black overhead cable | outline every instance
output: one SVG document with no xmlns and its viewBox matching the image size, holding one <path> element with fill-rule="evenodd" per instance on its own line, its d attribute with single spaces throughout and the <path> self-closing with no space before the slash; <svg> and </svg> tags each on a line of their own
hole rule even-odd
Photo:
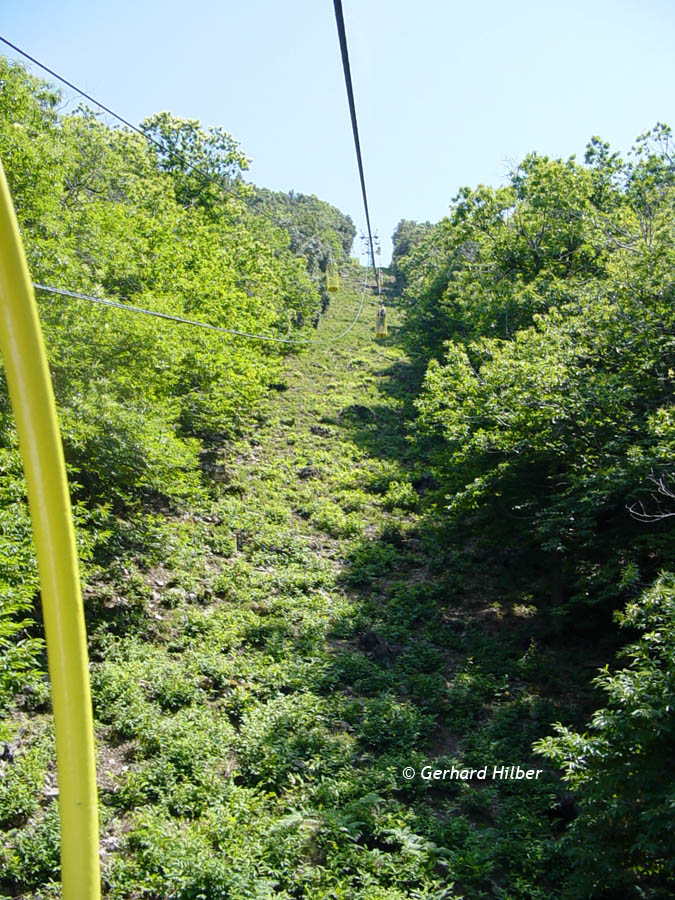
<svg viewBox="0 0 675 900">
<path fill-rule="evenodd" d="M 356 152 L 361 185 L 368 233 L 373 270 L 377 271 L 369 213 L 364 173 L 353 90 L 345 27 L 341 0 L 334 0 L 335 13 L 340 45 L 346 85 Z"/>
<path fill-rule="evenodd" d="M 154 138 L 113 110 L 4 37 L 0 34 L 0 41 L 77 93 L 94 104 L 124 125 L 147 140 L 163 152 L 183 163 L 189 170 L 198 174 L 219 187 L 227 193 L 237 196 L 238 192 L 200 167 L 192 163 L 182 154 Z M 334 5 L 352 124 L 368 232 L 373 270 L 377 271 L 367 198 L 356 114 L 342 6 L 341 0 L 334 0 Z M 270 220 L 279 227 L 286 228 L 277 219 L 265 210 L 258 207 L 254 212 Z"/>
</svg>

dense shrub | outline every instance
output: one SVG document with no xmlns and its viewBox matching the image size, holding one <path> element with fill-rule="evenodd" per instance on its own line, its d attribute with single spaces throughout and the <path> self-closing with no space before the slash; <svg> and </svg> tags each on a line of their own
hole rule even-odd
<svg viewBox="0 0 675 900">
<path fill-rule="evenodd" d="M 20 223 L 31 275 L 35 281 L 246 332 L 283 336 L 290 324 L 319 308 L 320 294 L 306 267 L 313 261 L 285 226 L 294 219 L 292 210 L 279 227 L 270 216 L 274 205 L 251 209 L 251 191 L 240 178 L 248 163 L 234 139 L 220 128 L 202 129 L 198 122 L 161 113 L 146 120 L 140 127 L 165 149 L 128 130 L 108 127 L 86 107 L 68 115 L 59 111 L 59 94 L 20 66 L 0 56 L 0 155 Z M 251 418 L 277 376 L 286 347 L 206 331 L 38 291 L 38 299 L 60 416 L 65 452 L 83 529 L 79 539 L 84 548 L 95 543 L 96 521 L 106 520 L 114 531 L 113 516 L 128 517 L 150 503 L 175 510 L 203 496 L 201 444 L 236 434 Z M 0 554 L 7 563 L 0 588 L 0 709 L 20 686 L 27 686 L 41 645 L 30 633 L 30 612 L 37 590 L 23 482 L 4 380 L 0 385 L 0 464 L 5 474 L 0 492 Z M 303 206 L 307 230 L 320 211 L 322 240 L 342 255 L 349 250 L 354 228 L 339 211 L 314 198 Z"/>
<path fill-rule="evenodd" d="M 666 573 L 619 617 L 623 625 L 643 632 L 640 638 L 623 652 L 630 660 L 630 667 L 611 672 L 605 669 L 595 681 L 606 691 L 608 706 L 593 713 L 588 732 L 580 733 L 558 724 L 557 736 L 538 741 L 538 751 L 564 768 L 565 778 L 578 797 L 579 811 L 563 841 L 574 862 L 567 897 L 642 896 L 669 897 L 675 884 L 675 835 L 673 829 L 673 805 L 675 801 L 675 778 L 666 761 L 672 759 L 675 745 L 675 578 Z"/>
<path fill-rule="evenodd" d="M 472 523 L 472 533 L 491 545 L 497 542 L 535 569 L 547 573 L 551 601 L 557 605 L 616 601 L 617 589 L 627 593 L 651 581 L 672 550 L 672 533 L 661 504 L 673 476 L 673 369 L 675 228 L 675 176 L 670 129 L 659 126 L 639 140 L 629 162 L 623 163 L 596 139 L 588 146 L 587 166 L 530 155 L 513 174 L 507 188 L 462 190 L 448 219 L 441 221 L 400 263 L 409 279 L 407 341 L 426 374 L 418 402 L 417 438 L 422 447 L 431 439 L 435 474 L 446 496 L 446 523 Z"/>
</svg>

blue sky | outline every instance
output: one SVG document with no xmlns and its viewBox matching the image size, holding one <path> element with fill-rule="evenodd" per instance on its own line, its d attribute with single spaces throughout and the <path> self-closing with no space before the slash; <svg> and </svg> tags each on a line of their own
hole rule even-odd
<svg viewBox="0 0 675 900">
<path fill-rule="evenodd" d="M 532 150 L 554 156 L 583 158 L 585 143 L 596 133 L 624 152 L 638 134 L 662 120 L 675 127 L 675 3 L 668 0 L 568 0 L 564 3 L 524 0 L 453 3 L 434 0 L 343 0 L 373 227 L 382 235 L 383 264 L 390 258 L 390 237 L 400 218 L 438 221 L 461 185 L 501 184 L 508 170 Z M 0 14 L 0 33 L 134 122 L 161 110 L 226 128 L 253 160 L 248 178 L 273 189 L 314 193 L 351 214 L 360 230 L 365 226 L 331 0 L 240 0 L 193 0 L 187 4 L 169 0 L 120 0 L 112 5 L 73 0 L 4 0 Z"/>
</svg>

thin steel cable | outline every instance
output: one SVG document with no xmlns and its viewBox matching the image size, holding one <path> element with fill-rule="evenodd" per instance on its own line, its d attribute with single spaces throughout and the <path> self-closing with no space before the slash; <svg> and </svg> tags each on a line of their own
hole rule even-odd
<svg viewBox="0 0 675 900">
<path fill-rule="evenodd" d="M 346 336 L 358 322 L 363 308 L 368 287 L 368 278 L 369 268 L 366 268 L 360 303 L 355 317 L 347 328 L 339 334 L 326 339 L 293 339 L 262 335 L 223 327 L 133 305 L 74 291 L 54 287 L 33 282 L 33 287 L 37 290 L 52 294 L 86 301 L 131 312 L 147 315 L 182 324 L 206 329 L 225 334 L 275 343 L 308 345 L 319 344 L 330 344 Z"/>
<path fill-rule="evenodd" d="M 74 84 L 4 37 L 0 34 L 0 41 L 77 93 L 94 104 L 131 130 L 139 135 L 165 153 L 184 164 L 190 171 L 196 173 L 222 189 L 226 193 L 236 197 L 253 211 L 253 206 L 248 205 L 245 200 L 237 190 L 229 187 L 225 182 L 213 176 L 196 164 L 192 163 L 180 152 L 172 149 L 146 133 L 140 128 Z M 261 215 L 279 227 L 284 228 L 271 214 L 259 208 L 254 213 Z"/>
<path fill-rule="evenodd" d="M 377 271 L 366 189 L 360 142 L 350 66 L 345 27 L 341 0 L 334 0 L 334 6 L 345 79 L 353 133 L 362 192 L 371 253 L 371 258 L 373 270 Z"/>
<path fill-rule="evenodd" d="M 166 153 L 182 162 L 190 171 L 195 172 L 222 189 L 226 193 L 236 196 L 246 205 L 244 198 L 220 180 L 215 178 L 198 166 L 190 163 L 183 154 L 173 150 L 143 131 L 132 123 L 4 37 L 0 34 L 0 41 L 5 44 L 71 89 L 99 107 L 118 121 Z M 313 344 L 326 343 L 326 340 L 306 339 L 283 339 L 225 329 L 212 325 L 140 308 L 110 300 L 105 300 L 76 292 L 35 284 L 34 287 L 47 292 L 136 311 L 154 316 L 239 336 L 279 343 L 302 344 Z M 342 11 L 340 0 L 335 0 L 341 48 L 354 134 L 367 223 L 370 242 L 373 270 L 377 271 L 374 253 L 358 132 Z M 364 282 L 364 287 L 360 306 L 356 317 L 346 331 L 330 340 L 336 340 L 350 332 L 358 321 L 363 305 L 367 288 L 368 269 L 367 267 Z M 255 213 L 266 218 L 278 227 L 286 228 L 262 208 L 255 209 Z"/>
<path fill-rule="evenodd" d="M 196 173 L 222 189 L 226 193 L 236 197 L 253 212 L 266 218 L 273 224 L 283 229 L 288 227 L 272 214 L 259 207 L 248 204 L 237 190 L 229 187 L 221 180 L 216 178 L 196 164 L 191 163 L 183 154 L 170 148 L 160 141 L 147 134 L 140 128 L 52 69 L 0 34 L 0 41 L 56 79 L 97 106 L 118 121 L 145 139 L 163 152 L 183 163 L 192 172 Z M 343 65 L 346 65 L 345 74 L 352 113 L 352 121 L 357 148 L 357 154 L 364 199 L 366 218 L 370 240 L 373 270 L 376 268 L 363 172 L 351 81 L 347 51 L 342 12 L 340 3 L 340 21 L 338 21 L 338 31 L 342 27 L 340 42 L 342 48 L 344 36 Z M 336 0 L 336 16 L 337 14 L 337 4 L 340 0 Z"/>
</svg>

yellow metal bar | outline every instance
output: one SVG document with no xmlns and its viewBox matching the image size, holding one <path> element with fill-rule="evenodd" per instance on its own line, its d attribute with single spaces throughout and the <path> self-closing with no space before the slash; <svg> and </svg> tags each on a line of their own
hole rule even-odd
<svg viewBox="0 0 675 900">
<path fill-rule="evenodd" d="M 98 820 L 92 714 L 85 627 L 70 501 L 52 387 L 35 302 L 15 213 L 4 173 L 0 163 L 0 343 L 25 472 L 39 570 L 55 726 L 60 808 L 62 891 L 63 900 L 97 900 L 100 896 L 98 841 Z"/>
</svg>

